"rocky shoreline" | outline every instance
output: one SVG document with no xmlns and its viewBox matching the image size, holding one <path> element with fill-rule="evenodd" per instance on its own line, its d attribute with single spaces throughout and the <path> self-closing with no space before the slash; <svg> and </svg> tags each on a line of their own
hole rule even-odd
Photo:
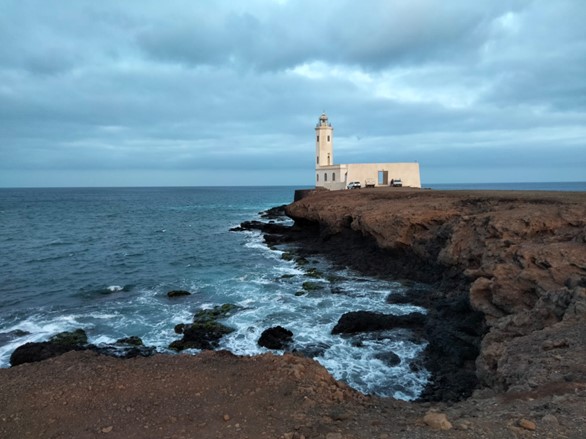
<svg viewBox="0 0 586 439">
<path fill-rule="evenodd" d="M 435 385 L 439 388 L 450 386 L 450 369 L 466 368 L 476 376 L 478 386 L 500 392 L 527 391 L 551 382 L 586 381 L 585 370 L 578 358 L 584 358 L 586 303 L 586 193 L 458 192 L 377 189 L 355 192 L 316 193 L 287 207 L 287 213 L 303 230 L 312 230 L 312 251 L 324 251 L 337 262 L 376 275 L 390 275 L 425 282 L 433 286 L 432 292 L 414 290 L 408 299 L 418 304 L 427 304 L 438 324 L 430 327 L 427 333 L 436 336 L 437 340 L 430 340 L 432 349 L 440 350 L 432 362 L 452 361 L 453 365 L 443 372 L 436 369 Z M 432 395 L 431 399 L 452 399 L 443 395 Z M 478 342 L 478 358 L 472 351 Z M 461 349 L 470 351 L 462 356 Z"/>
<path fill-rule="evenodd" d="M 246 222 L 239 228 L 261 230 L 268 245 L 290 247 L 289 257 L 300 261 L 319 253 L 337 264 L 371 275 L 397 279 L 410 287 L 404 295 L 388 297 L 395 303 L 410 303 L 425 307 L 429 313 L 401 318 L 375 313 L 348 313 L 339 320 L 336 332 L 373 331 L 388 327 L 407 327 L 429 340 L 424 366 L 434 374 L 420 402 L 412 403 L 364 396 L 333 380 L 317 362 L 299 355 L 242 357 L 212 351 L 196 356 L 131 355 L 126 361 L 97 354 L 109 353 L 76 349 L 55 358 L 0 370 L 0 436 L 9 438 L 31 435 L 43 437 L 183 437 L 352 438 L 437 437 L 439 429 L 448 437 L 466 438 L 529 437 L 583 437 L 586 414 L 586 284 L 586 193 L 456 191 L 452 192 L 399 189 L 365 189 L 357 191 L 315 192 L 287 206 L 267 212 L 263 222 Z M 207 339 L 210 315 L 196 315 L 193 322 L 175 329 L 184 336 L 176 345 L 178 349 Z M 276 327 L 267 332 L 265 341 L 271 346 L 286 347 L 290 336 L 288 329 Z M 296 222 L 292 228 L 271 221 L 284 212 Z M 63 340 L 51 340 L 51 344 L 63 345 Z M 232 311 L 221 308 L 216 313 Z"/>
</svg>

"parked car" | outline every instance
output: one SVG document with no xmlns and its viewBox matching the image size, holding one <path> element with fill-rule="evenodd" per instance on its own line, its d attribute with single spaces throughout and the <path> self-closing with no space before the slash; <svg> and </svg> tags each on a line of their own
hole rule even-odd
<svg viewBox="0 0 586 439">
<path fill-rule="evenodd" d="M 401 179 L 394 179 L 392 180 L 391 181 L 391 186 L 394 187 L 402 187 L 403 185 Z"/>
<path fill-rule="evenodd" d="M 347 185 L 347 189 L 360 189 L 361 187 L 361 183 L 357 181 L 353 181 L 355 182 L 351 182 Z"/>
</svg>

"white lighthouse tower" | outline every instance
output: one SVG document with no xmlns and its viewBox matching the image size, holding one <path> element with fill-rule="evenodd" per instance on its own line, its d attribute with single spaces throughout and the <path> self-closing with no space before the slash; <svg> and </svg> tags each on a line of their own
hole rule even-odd
<svg viewBox="0 0 586 439">
<path fill-rule="evenodd" d="M 333 150 L 333 128 L 324 112 L 320 117 L 315 129 L 316 149 L 315 181 L 316 187 L 331 190 L 337 190 L 360 187 L 385 187 L 401 185 L 416 188 L 421 188 L 419 166 L 418 162 L 402 163 L 375 163 L 335 164 Z"/>
<path fill-rule="evenodd" d="M 328 118 L 324 111 L 320 117 L 318 123 L 315 128 L 316 136 L 316 167 L 330 166 L 334 164 L 333 149 L 333 129 L 331 125 L 328 121 Z"/>
</svg>

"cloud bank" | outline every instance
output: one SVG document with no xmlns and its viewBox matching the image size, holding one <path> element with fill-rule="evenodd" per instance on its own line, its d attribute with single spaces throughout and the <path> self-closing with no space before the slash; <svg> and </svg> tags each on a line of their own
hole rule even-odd
<svg viewBox="0 0 586 439">
<path fill-rule="evenodd" d="M 583 22 L 586 5 L 582 0 L 508 0 L 499 1 L 379 0 L 326 2 L 259 0 L 245 2 L 137 1 L 5 1 L 0 23 L 0 186 L 47 186 L 313 184 L 313 127 L 321 111 L 326 110 L 335 129 L 336 158 L 342 162 L 420 161 L 423 183 L 501 181 L 586 181 L 586 41 Z"/>
</svg>

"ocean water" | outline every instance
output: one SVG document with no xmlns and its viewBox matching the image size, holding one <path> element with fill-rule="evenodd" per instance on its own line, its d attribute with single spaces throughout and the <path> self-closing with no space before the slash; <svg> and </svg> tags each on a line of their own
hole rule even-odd
<svg viewBox="0 0 586 439">
<path fill-rule="evenodd" d="M 363 392 L 405 399 L 416 398 L 428 379 L 427 371 L 409 367 L 425 347 L 425 342 L 413 340 L 408 333 L 397 331 L 348 337 L 329 334 L 339 317 L 347 311 L 366 310 L 402 314 L 420 310 L 416 307 L 386 304 L 387 295 L 400 293 L 404 288 L 401 284 L 364 277 L 349 271 L 336 271 L 323 259 L 313 258 L 312 265 L 335 279 L 335 295 L 328 280 L 320 279 L 325 289 L 302 296 L 294 295 L 309 278 L 293 263 L 281 259 L 282 252 L 268 249 L 259 232 L 229 232 L 230 228 L 245 220 L 258 218 L 258 212 L 292 201 L 294 188 L 290 187 L 233 188 L 0 189 L 0 366 L 8 368 L 10 354 L 18 346 L 27 342 L 45 340 L 57 332 L 81 328 L 87 331 L 91 344 L 110 343 L 122 337 L 137 335 L 160 352 L 173 354 L 166 347 L 179 337 L 173 329 L 176 324 L 191 321 L 196 310 L 226 303 L 236 303 L 240 310 L 223 322 L 236 330 L 222 340 L 221 347 L 241 355 L 253 355 L 268 351 L 256 345 L 261 331 L 279 324 L 294 332 L 294 348 L 308 351 L 336 377 Z M 194 293 L 186 298 L 170 299 L 165 295 L 171 289 L 185 289 Z M 399 355 L 401 362 L 394 366 L 387 361 L 389 351 Z"/>
</svg>

